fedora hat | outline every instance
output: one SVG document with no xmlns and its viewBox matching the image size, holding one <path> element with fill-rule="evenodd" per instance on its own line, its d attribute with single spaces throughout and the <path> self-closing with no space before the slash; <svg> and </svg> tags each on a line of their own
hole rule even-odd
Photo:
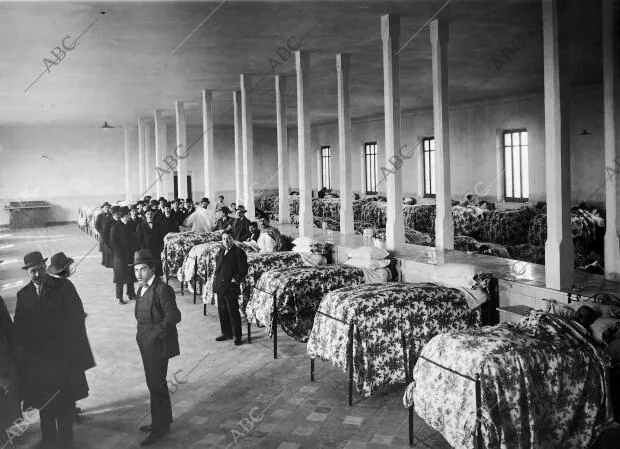
<svg viewBox="0 0 620 449">
<path fill-rule="evenodd" d="M 21 269 L 27 269 L 32 266 L 38 265 L 46 262 L 49 259 L 43 257 L 41 253 L 37 251 L 36 251 L 29 253 L 24 256 L 24 265 Z"/>
<path fill-rule="evenodd" d="M 50 261 L 50 265 L 47 269 L 48 274 L 56 275 L 64 271 L 70 264 L 74 263 L 74 259 L 67 257 L 62 251 L 51 256 Z"/>
<path fill-rule="evenodd" d="M 121 217 L 128 215 L 129 215 L 130 209 L 130 208 L 126 206 L 121 206 L 123 207 L 120 207 L 119 213 Z"/>
<path fill-rule="evenodd" d="M 116 205 L 114 206 L 112 206 L 110 210 L 112 214 L 119 213 L 120 211 L 120 206 Z"/>
<path fill-rule="evenodd" d="M 145 249 L 134 252 L 134 263 L 128 266 L 134 266 L 140 264 L 161 263 L 160 261 L 154 258 L 150 250 Z"/>
<path fill-rule="evenodd" d="M 246 210 L 244 206 L 243 205 L 239 205 L 235 210 L 237 211 L 241 211 L 246 212 Z"/>
<path fill-rule="evenodd" d="M 107 201 L 103 203 L 101 207 L 102 208 L 107 207 L 111 207 L 110 203 L 108 203 Z"/>
</svg>

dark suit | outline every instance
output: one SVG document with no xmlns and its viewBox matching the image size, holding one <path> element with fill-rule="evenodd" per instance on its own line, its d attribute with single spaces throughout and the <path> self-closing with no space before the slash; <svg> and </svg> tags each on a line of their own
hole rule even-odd
<svg viewBox="0 0 620 449">
<path fill-rule="evenodd" d="M 168 217 L 165 217 L 158 222 L 160 232 L 162 241 L 163 246 L 163 238 L 170 232 L 179 232 L 179 226 L 176 218 L 172 214 Z"/>
<path fill-rule="evenodd" d="M 218 295 L 218 311 L 222 334 L 227 337 L 233 336 L 237 339 L 241 339 L 242 334 L 241 327 L 241 319 L 239 309 L 240 283 L 244 280 L 248 270 L 247 258 L 246 253 L 235 245 L 232 245 L 230 249 L 226 253 L 226 248 L 222 247 L 218 252 L 216 259 L 216 268 L 214 273 L 213 288 L 213 292 Z"/>
<path fill-rule="evenodd" d="M 15 349 L 19 379 L 19 391 L 25 407 L 40 408 L 41 426 L 43 440 L 49 442 L 67 442 L 73 439 L 73 422 L 75 415 L 75 402 L 88 396 L 88 387 L 85 371 L 95 366 L 94 360 L 86 334 L 85 315 L 80 297 L 71 282 L 66 279 L 45 276 L 42 283 L 41 296 L 39 296 L 32 281 L 18 292 L 14 328 Z"/>
<path fill-rule="evenodd" d="M 135 308 L 135 315 L 138 323 L 136 339 L 139 347 L 143 362 L 147 384 L 150 393 L 152 428 L 152 433 L 165 432 L 173 421 L 170 397 L 166 381 L 168 365 L 168 359 L 180 354 L 176 324 L 181 321 L 181 314 L 176 304 L 174 290 L 156 277 L 147 291 L 142 292 L 142 286 L 138 290 L 138 297 Z"/>
<path fill-rule="evenodd" d="M 222 217 L 216 221 L 215 228 L 215 230 L 225 230 L 230 226 L 231 226 L 233 222 L 235 219 L 231 217 Z"/>
<path fill-rule="evenodd" d="M 160 223 L 153 221 L 151 230 L 146 220 L 138 225 L 137 230 L 138 244 L 139 242 L 140 249 L 149 249 L 155 259 L 160 260 L 163 247 L 163 236 L 160 235 L 161 231 Z M 161 264 L 157 264 L 156 275 L 159 276 L 163 274 L 161 267 Z"/>
<path fill-rule="evenodd" d="M 251 235 L 250 229 L 249 229 L 251 222 L 245 217 L 241 218 L 238 218 L 233 221 L 232 226 L 232 234 L 233 240 L 242 242 L 248 240 Z"/>
<path fill-rule="evenodd" d="M 107 253 L 105 242 L 103 238 L 104 230 L 108 221 L 112 219 L 110 214 L 108 214 L 101 212 L 97 217 L 95 221 L 95 228 L 99 235 L 99 251 L 102 252 L 102 265 L 107 266 L 108 264 L 107 260 L 108 252 Z"/>
<path fill-rule="evenodd" d="M 127 227 L 123 222 L 119 220 L 114 223 L 110 232 L 110 247 L 113 254 L 113 268 L 114 272 L 113 281 L 116 285 L 116 297 L 119 301 L 123 301 L 123 284 L 127 285 L 126 290 L 129 298 L 135 298 L 134 285 L 134 279 L 133 270 L 129 265 L 133 259 L 132 257 L 134 248 L 132 242 L 132 235 Z"/>
<path fill-rule="evenodd" d="M 113 268 L 113 253 L 110 247 L 110 241 L 109 243 L 111 229 L 116 220 L 111 216 L 105 220 L 102 234 L 104 254 L 105 266 L 108 268 Z"/>
</svg>

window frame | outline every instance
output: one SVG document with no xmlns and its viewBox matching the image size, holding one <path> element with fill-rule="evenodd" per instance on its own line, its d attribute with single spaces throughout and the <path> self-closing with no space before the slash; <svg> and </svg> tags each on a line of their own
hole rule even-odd
<svg viewBox="0 0 620 449">
<path fill-rule="evenodd" d="M 436 150 L 431 148 L 430 142 L 435 142 L 434 136 L 426 136 L 428 137 L 423 137 L 421 141 L 422 145 L 422 163 L 423 169 L 422 173 L 423 177 L 423 198 L 436 198 L 436 183 L 435 186 L 435 193 L 432 193 L 433 187 L 433 181 L 437 182 L 436 181 L 432 168 L 434 167 L 429 167 L 428 171 L 430 178 L 429 184 L 432 192 L 427 192 L 426 184 L 426 172 L 427 174 L 426 165 L 427 165 L 426 158 L 426 154 L 429 153 L 429 160 L 430 158 L 430 153 L 434 151 L 436 159 Z M 427 151 L 426 147 L 426 142 L 429 142 L 428 149 Z"/>
<path fill-rule="evenodd" d="M 503 161 L 504 183 L 504 199 L 506 202 L 519 203 L 524 203 L 529 201 L 529 166 L 527 171 L 528 175 L 528 179 L 524 180 L 523 162 L 529 164 L 529 135 L 526 128 L 510 129 L 502 130 L 501 137 L 501 147 Z M 515 168 L 512 162 L 515 158 L 514 151 L 518 148 L 519 152 L 519 169 L 518 178 L 519 188 L 522 196 L 518 197 L 514 196 L 515 188 Z M 519 133 L 519 145 L 515 147 L 513 138 L 515 133 Z M 509 166 L 506 157 L 506 153 L 509 148 L 510 150 L 511 161 Z M 528 196 L 523 196 L 525 182 L 527 182 Z M 523 132 L 527 137 L 527 143 L 523 146 L 522 142 Z M 508 196 L 509 188 L 509 178 L 512 182 L 511 188 L 512 196 Z M 506 145 L 506 136 L 510 134 L 510 145 Z M 523 148 L 526 148 L 526 155 L 527 159 L 523 161 Z M 507 175 L 510 169 L 510 177 Z"/>
<path fill-rule="evenodd" d="M 365 180 L 365 189 L 366 195 L 374 195 L 378 194 L 378 184 L 377 180 L 378 164 L 377 158 L 378 154 L 377 142 L 364 142 L 364 158 Z M 374 164 L 373 169 L 369 171 L 369 159 L 371 159 Z M 370 187 L 374 187 L 374 190 L 370 189 Z"/>
<path fill-rule="evenodd" d="M 327 191 L 332 191 L 331 178 L 331 147 L 328 145 L 324 145 L 320 147 L 321 173 L 321 187 L 327 188 Z M 327 155 L 323 152 L 327 149 Z M 327 185 L 325 185 L 326 177 L 327 179 Z M 327 165 L 327 174 L 326 171 L 326 163 Z"/>
</svg>

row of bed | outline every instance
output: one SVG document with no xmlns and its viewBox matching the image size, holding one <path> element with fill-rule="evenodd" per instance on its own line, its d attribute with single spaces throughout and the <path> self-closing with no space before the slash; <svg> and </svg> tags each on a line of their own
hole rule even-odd
<svg viewBox="0 0 620 449">
<path fill-rule="evenodd" d="M 498 301 L 497 280 L 490 275 L 471 272 L 456 273 L 461 266 L 447 266 L 438 269 L 436 279 L 443 279 L 445 283 L 401 283 L 388 254 L 379 248 L 364 247 L 349 251 L 349 261 L 341 265 L 327 264 L 328 245 L 302 240 L 296 240 L 294 250 L 274 253 L 259 253 L 250 245 L 238 243 L 248 256 L 248 274 L 242 286 L 240 301 L 248 323 L 248 341 L 251 342 L 250 326 L 264 327 L 273 340 L 276 359 L 278 328 L 295 341 L 306 343 L 310 362 L 310 378 L 314 380 L 315 358 L 330 362 L 349 373 L 349 404 L 353 404 L 353 387 L 365 399 L 381 388 L 396 384 L 408 384 L 402 401 L 410 413 L 410 444 L 414 443 L 413 410 L 455 448 L 586 448 L 591 446 L 602 430 L 613 418 L 610 402 L 608 369 L 609 360 L 574 323 L 547 312 L 533 311 L 517 324 L 495 324 Z M 196 234 L 185 232 L 169 234 L 165 239 L 162 257 L 167 278 L 175 274 L 183 281 L 191 280 L 203 284 L 204 309 L 214 301 L 209 288 L 215 267 L 214 257 L 221 244 L 221 233 Z M 606 297 L 606 301 L 615 305 L 620 314 L 620 299 Z"/>
<path fill-rule="evenodd" d="M 491 210 L 468 206 L 452 206 L 455 240 L 455 249 L 469 252 L 485 254 L 540 264 L 545 264 L 544 247 L 547 236 L 547 216 L 545 211 L 530 204 L 524 204 L 524 208 L 507 210 Z M 435 205 L 411 205 L 403 204 L 403 214 L 406 242 L 430 247 L 435 245 L 434 231 L 436 209 Z M 384 239 L 387 216 L 387 202 L 371 198 L 353 201 L 354 226 L 356 231 L 362 235 L 364 229 L 371 229 L 377 238 Z M 591 211 L 584 208 L 574 208 L 571 213 L 571 229 L 573 237 L 583 236 L 587 245 L 599 249 L 604 233 L 605 221 L 597 211 Z M 312 204 L 314 221 L 320 228 L 325 221 L 327 228 L 339 231 L 340 209 L 340 198 L 314 198 Z M 276 218 L 279 198 L 277 194 L 265 194 L 256 200 L 257 207 Z M 289 199 L 290 211 L 293 222 L 295 222 L 299 208 L 298 196 L 292 195 Z"/>
</svg>

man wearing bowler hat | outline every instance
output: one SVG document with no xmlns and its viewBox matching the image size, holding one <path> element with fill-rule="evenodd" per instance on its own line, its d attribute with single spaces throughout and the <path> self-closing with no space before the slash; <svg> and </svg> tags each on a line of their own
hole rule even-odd
<svg viewBox="0 0 620 449">
<path fill-rule="evenodd" d="M 247 257 L 245 251 L 233 244 L 233 239 L 229 232 L 225 231 L 222 235 L 223 246 L 218 252 L 216 256 L 216 268 L 214 272 L 214 277 L 212 289 L 217 296 L 218 310 L 222 335 L 216 338 L 216 341 L 223 341 L 235 338 L 234 344 L 238 345 L 242 344 L 242 339 L 241 320 L 239 306 L 240 285 L 247 274 L 248 270 Z"/>
<path fill-rule="evenodd" d="M 176 304 L 174 290 L 155 275 L 155 267 L 159 262 L 147 248 L 135 253 L 133 266 L 134 272 L 139 284 L 135 309 L 135 314 L 137 321 L 137 341 L 143 361 L 147 384 L 150 394 L 152 424 L 140 427 L 141 431 L 148 432 L 148 436 L 141 442 L 141 446 L 148 446 L 161 439 L 169 430 L 173 420 L 170 396 L 166 381 L 168 365 L 168 360 L 180 354 L 176 325 L 181 321 L 181 314 Z"/>
<path fill-rule="evenodd" d="M 126 289 L 129 300 L 135 299 L 133 271 L 128 267 L 131 262 L 131 256 L 136 248 L 133 239 L 133 235 L 127 226 L 130 212 L 128 207 L 124 206 L 119 209 L 119 220 L 115 221 L 110 232 L 110 245 L 113 255 L 113 267 L 114 273 L 113 278 L 113 282 L 116 286 L 116 298 L 119 304 L 125 304 L 123 297 L 123 286 L 126 285 Z"/>
<path fill-rule="evenodd" d="M 104 266 L 108 266 L 107 257 L 108 254 L 105 248 L 105 243 L 103 238 L 102 238 L 106 222 L 111 218 L 110 209 L 111 205 L 107 202 L 104 202 L 101 207 L 102 211 L 97 217 L 95 221 L 95 228 L 99 235 L 99 250 L 102 254 L 102 260 L 101 264 Z"/>
<path fill-rule="evenodd" d="M 86 336 L 84 324 L 85 315 L 79 297 L 72 283 L 61 277 L 51 277 L 46 274 L 46 261 L 40 252 L 31 252 L 24 257 L 24 267 L 31 281 L 17 293 L 17 301 L 14 322 L 15 351 L 18 370 L 20 396 L 24 403 L 24 409 L 31 408 L 39 409 L 42 435 L 42 447 L 71 448 L 73 439 L 73 423 L 75 415 L 75 401 L 88 397 L 88 386 L 84 372 L 95 365 Z M 61 273 L 67 268 L 69 259 L 62 261 L 62 256 L 55 257 L 56 266 L 52 272 Z"/>
<path fill-rule="evenodd" d="M 246 211 L 244 205 L 239 205 L 236 210 L 239 217 L 233 221 L 232 226 L 232 237 L 234 241 L 244 242 L 248 240 L 251 236 L 250 226 L 251 222 L 245 217 Z"/>
</svg>

